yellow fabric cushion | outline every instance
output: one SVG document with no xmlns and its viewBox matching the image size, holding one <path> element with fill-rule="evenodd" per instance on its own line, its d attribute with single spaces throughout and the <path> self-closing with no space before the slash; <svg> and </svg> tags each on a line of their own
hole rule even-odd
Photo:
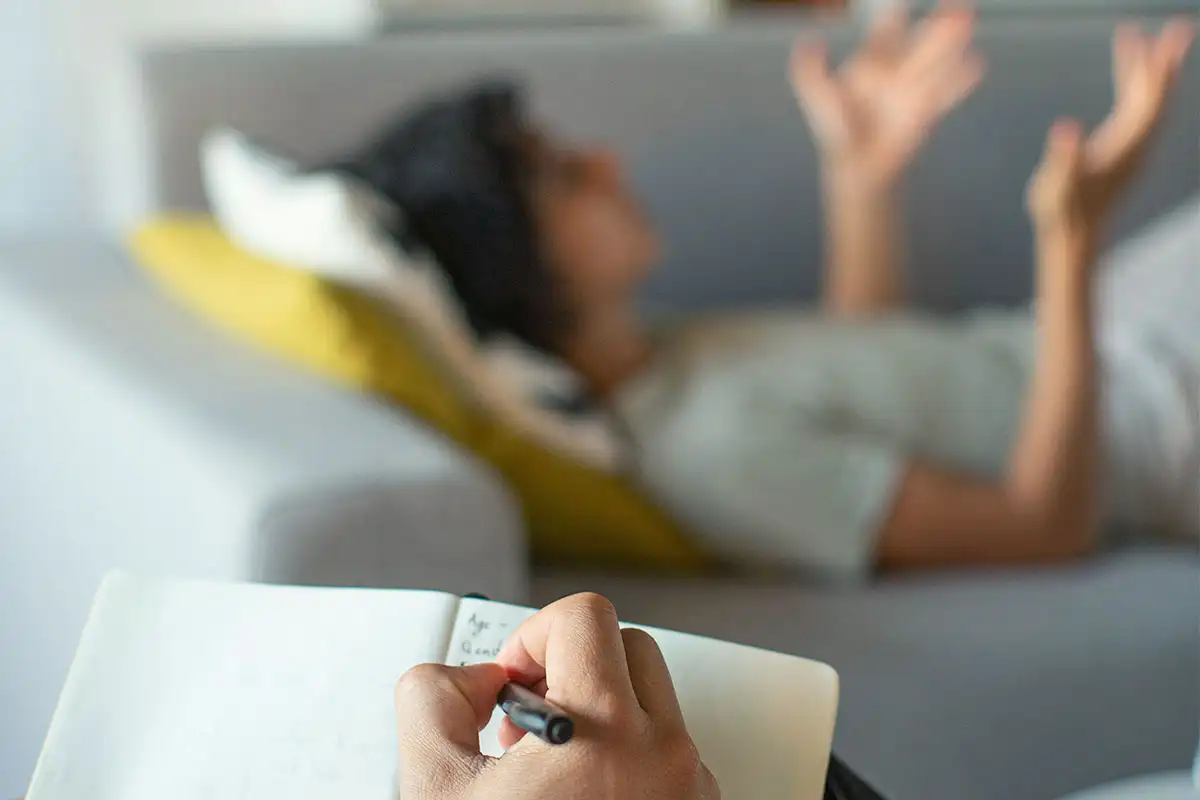
<svg viewBox="0 0 1200 800">
<path fill-rule="evenodd" d="M 391 399 L 495 467 L 522 502 L 534 557 L 543 561 L 686 572 L 700 571 L 710 562 L 682 531 L 623 479 L 595 471 L 549 451 L 502 427 L 454 390 L 429 354 L 372 300 L 305 272 L 258 258 L 236 247 L 209 217 L 163 217 L 146 223 L 129 241 L 132 256 L 177 300 L 233 335 L 334 381 Z"/>
</svg>

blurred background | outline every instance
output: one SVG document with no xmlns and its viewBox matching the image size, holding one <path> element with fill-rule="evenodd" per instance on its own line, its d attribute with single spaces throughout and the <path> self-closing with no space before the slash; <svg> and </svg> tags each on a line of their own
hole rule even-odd
<svg viewBox="0 0 1200 800">
<path fill-rule="evenodd" d="M 820 292 L 823 228 L 820 163 L 785 73 L 796 37 L 828 40 L 836 59 L 851 52 L 882 0 L 0 0 L 0 663 L 0 798 L 24 791 L 100 577 L 110 570 L 286 584 L 439 589 L 537 605 L 582 589 L 606 593 L 626 619 L 818 658 L 836 666 L 843 681 L 837 752 L 896 800 L 1046 800 L 1126 777 L 1164 772 L 1178 786 L 1195 753 L 1200 702 L 1200 605 L 1195 548 L 1140 546 L 1065 569 L 969 570 L 831 585 L 791 570 L 735 571 L 711 558 L 680 523 L 610 465 L 594 418 L 572 416 L 571 382 L 530 363 L 493 385 L 440 357 L 403 314 L 389 315 L 329 272 L 289 259 L 301 246 L 256 249 L 237 216 L 303 181 L 304 168 L 349 153 L 383 122 L 427 95 L 486 76 L 507 75 L 526 87 L 538 118 L 572 140 L 611 145 L 670 246 L 645 291 L 645 307 L 681 313 L 811 303 Z M 1111 108 L 1111 33 L 1122 16 L 1157 25 L 1171 13 L 1197 14 L 1196 0 L 980 0 L 979 48 L 989 63 L 988 81 L 934 133 L 905 186 L 906 245 L 914 305 L 924 312 L 1027 308 L 1034 282 L 1024 192 L 1052 121 L 1066 112 L 1094 124 Z M 1116 235 L 1129 237 L 1200 194 L 1200 59 L 1193 57 L 1147 173 L 1115 221 Z M 310 247 L 327 243 L 287 217 L 274 231 Z"/>
<path fill-rule="evenodd" d="M 0 227 L 7 235 L 63 225 L 81 225 L 84 218 L 84 199 L 81 193 L 82 169 L 80 154 L 72 146 L 67 121 L 68 58 L 53 24 L 50 3 L 12 1 L 0 7 L 0 35 L 3 39 L 0 67 L 5 77 L 0 89 L 5 110 L 0 174 L 6 176 L 0 199 Z"/>
<path fill-rule="evenodd" d="M 128 198 L 114 198 L 101 187 L 108 171 L 135 169 L 135 159 L 118 155 L 135 135 L 120 119 L 135 101 L 130 60 L 139 47 L 169 41 L 212 42 L 242 40 L 330 39 L 425 28 L 647 23 L 686 26 L 713 24 L 731 11 L 841 9 L 841 0 L 739 0 L 728 7 L 720 0 L 515 0 L 507 3 L 476 0 L 273 0 L 269 2 L 147 2 L 140 0 L 7 0 L 0 9 L 5 120 L 2 155 L 5 181 L 0 198 L 0 230 L 13 233 L 64 225 L 79 226 L 119 219 Z"/>
</svg>

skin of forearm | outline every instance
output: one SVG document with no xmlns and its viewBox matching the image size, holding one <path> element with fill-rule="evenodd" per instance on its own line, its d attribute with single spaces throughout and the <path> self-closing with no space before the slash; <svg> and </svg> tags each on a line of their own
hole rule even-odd
<svg viewBox="0 0 1200 800">
<path fill-rule="evenodd" d="M 896 182 L 875 179 L 847 166 L 827 165 L 823 172 L 824 196 L 827 230 L 824 305 L 826 309 L 840 315 L 869 315 L 893 310 L 903 303 L 904 297 L 901 220 Z"/>
<path fill-rule="evenodd" d="M 1098 370 L 1095 343 L 1091 275 L 1095 249 L 1080 236 L 1058 233 L 1038 238 L 1038 353 L 1021 431 L 1011 457 L 1006 487 L 1014 504 L 1060 543 L 1066 556 L 1090 548 L 1100 522 L 1099 482 L 1100 468 Z"/>
</svg>

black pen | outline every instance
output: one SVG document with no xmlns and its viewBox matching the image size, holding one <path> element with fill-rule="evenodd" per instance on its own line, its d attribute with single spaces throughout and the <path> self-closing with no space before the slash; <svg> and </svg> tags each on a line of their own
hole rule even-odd
<svg viewBox="0 0 1200 800">
<path fill-rule="evenodd" d="M 552 745 L 562 745 L 570 741 L 574 733 L 574 724 L 567 714 L 534 692 L 520 685 L 509 683 L 503 688 L 496 703 L 516 726 Z"/>
</svg>

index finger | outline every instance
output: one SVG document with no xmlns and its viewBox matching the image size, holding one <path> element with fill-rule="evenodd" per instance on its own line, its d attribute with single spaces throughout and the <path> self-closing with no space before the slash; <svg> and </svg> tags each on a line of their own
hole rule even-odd
<svg viewBox="0 0 1200 800">
<path fill-rule="evenodd" d="M 890 63 L 900 54 L 909 31 L 909 16 L 906 2 L 893 2 L 880 12 L 871 22 L 864 46 L 864 52 L 870 57 L 875 58 L 884 63 Z"/>
<path fill-rule="evenodd" d="M 1194 25 L 1184 17 L 1170 19 L 1164 26 L 1159 36 L 1155 49 L 1155 54 L 1159 62 L 1159 67 L 1172 76 L 1181 67 L 1195 38 L 1196 33 Z"/>
<path fill-rule="evenodd" d="M 528 619 L 510 638 L 496 659 L 516 681 L 532 686 L 545 679 L 547 690 L 546 698 L 568 710 L 605 718 L 639 707 L 630 676 L 624 645 L 616 612 L 608 600 L 597 594 L 580 594 L 556 602 Z"/>
</svg>

